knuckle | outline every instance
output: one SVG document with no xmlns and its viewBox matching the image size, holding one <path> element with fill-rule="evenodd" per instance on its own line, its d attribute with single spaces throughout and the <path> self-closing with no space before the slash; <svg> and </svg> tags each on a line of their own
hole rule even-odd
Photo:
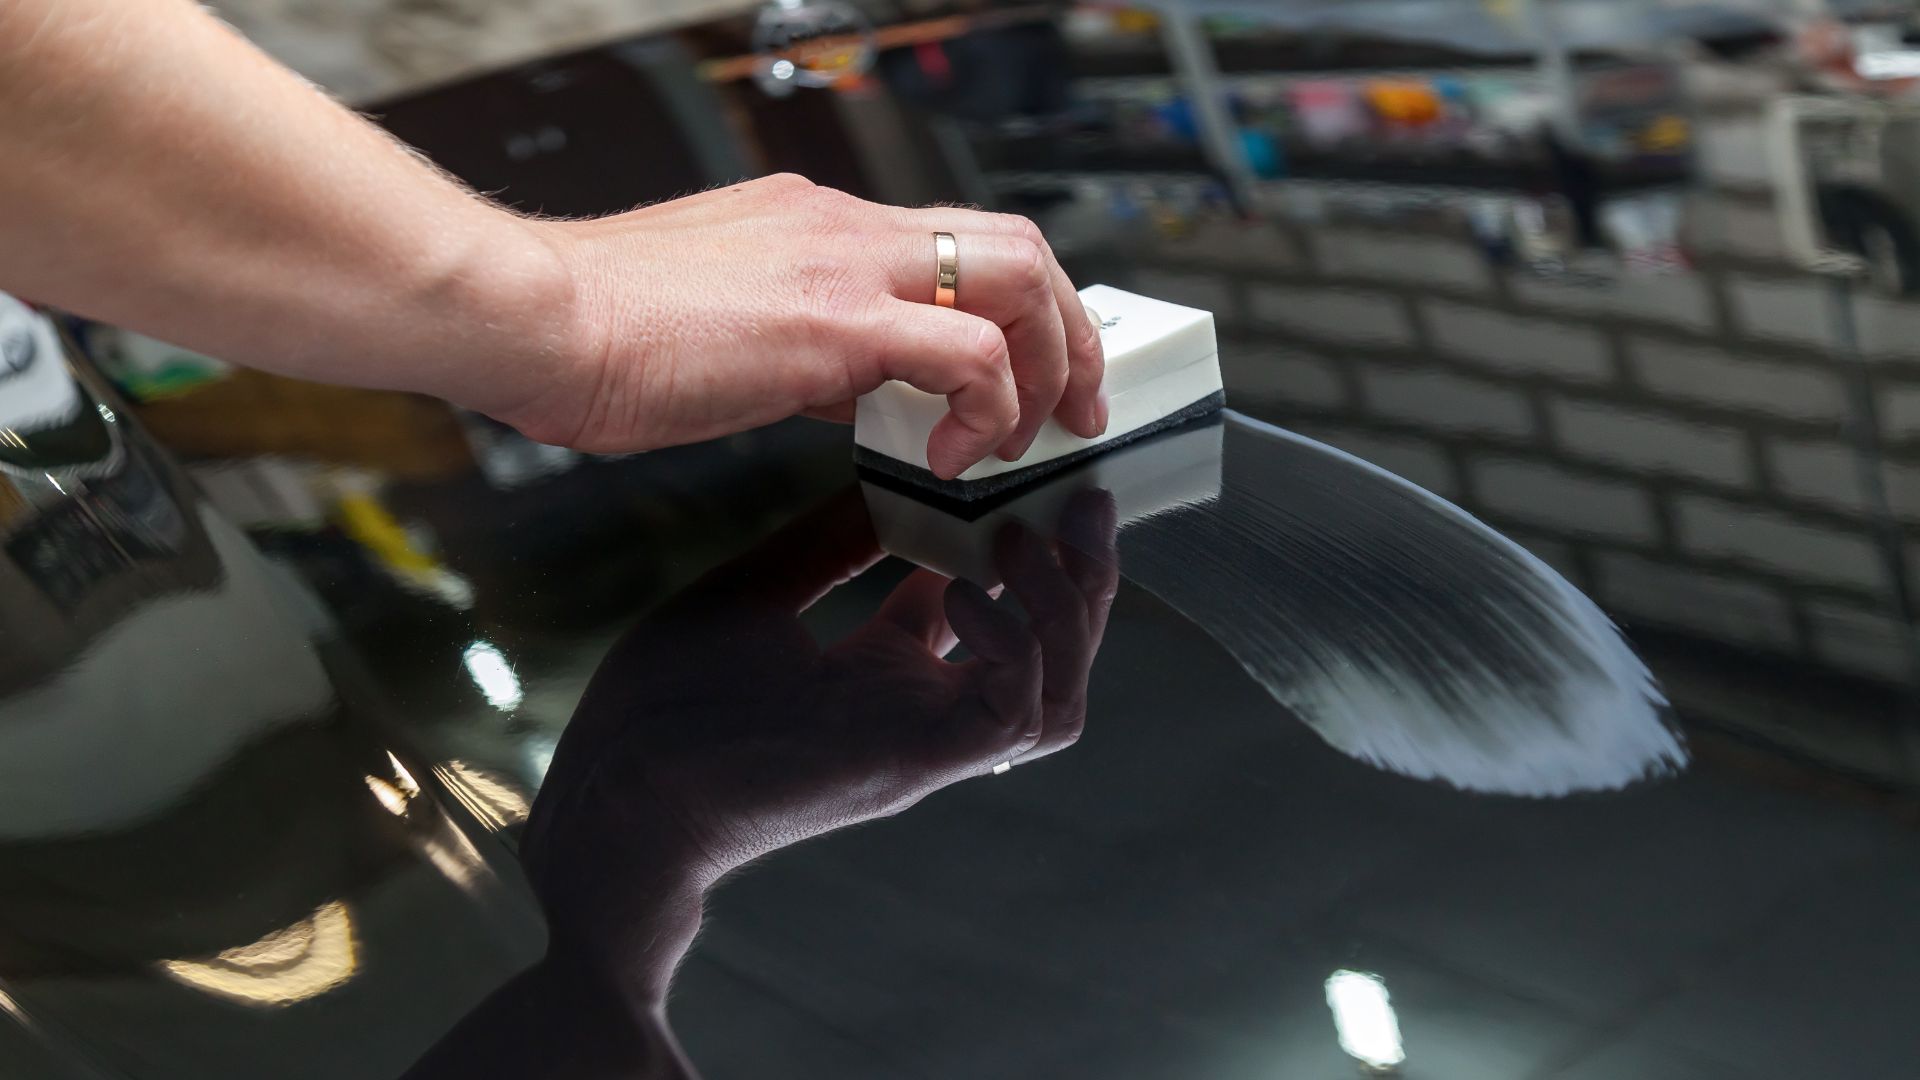
<svg viewBox="0 0 1920 1080">
<path fill-rule="evenodd" d="M 996 378 L 1010 368 L 1010 358 L 1004 336 L 997 327 L 989 323 L 983 323 L 975 327 L 968 354 L 976 372 Z"/>
<path fill-rule="evenodd" d="M 830 216 L 837 228 L 844 228 L 847 220 L 860 220 L 859 209 L 866 204 L 856 197 L 834 188 L 812 185 L 803 193 L 809 206 L 817 212 Z"/>
<path fill-rule="evenodd" d="M 1071 726 L 1064 729 L 1059 737 L 1059 746 L 1063 749 L 1077 743 L 1081 738 L 1085 729 L 1084 714 L 1080 714 L 1070 722 Z"/>
<path fill-rule="evenodd" d="M 768 175 L 758 182 L 771 190 L 806 190 L 813 189 L 816 185 L 809 179 L 799 174 L 790 172 L 781 172 Z"/>
<path fill-rule="evenodd" d="M 1028 632 L 1019 645 L 1019 659 L 1023 664 L 1031 666 L 1037 670 L 1044 660 L 1044 649 L 1038 637 Z"/>
<path fill-rule="evenodd" d="M 1017 244 L 1016 267 L 1024 283 L 1031 287 L 1035 286 L 1050 289 L 1050 266 L 1044 245 L 1023 239 Z"/>
<path fill-rule="evenodd" d="M 1043 234 L 1038 226 L 1029 218 L 1023 215 L 1015 214 L 999 213 L 993 215 L 999 225 L 1009 235 L 1015 238 L 1044 248 L 1046 244 Z"/>
</svg>

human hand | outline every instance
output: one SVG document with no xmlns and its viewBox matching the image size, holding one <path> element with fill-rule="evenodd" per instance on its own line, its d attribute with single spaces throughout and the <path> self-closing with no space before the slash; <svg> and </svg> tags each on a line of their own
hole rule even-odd
<svg viewBox="0 0 1920 1080">
<path fill-rule="evenodd" d="M 570 955 L 598 957 L 657 997 L 697 923 L 698 895 L 722 874 L 770 851 L 846 825 L 900 811 L 940 788 L 1013 759 L 1023 765 L 1074 743 L 1085 725 L 1087 680 L 1117 584 L 1116 521 L 1111 496 L 1094 489 L 1069 504 L 1060 530 L 1072 539 L 1051 544 L 1023 527 L 1002 534 L 996 560 L 1025 617 L 996 604 L 980 586 L 916 570 L 854 632 L 822 648 L 799 617 L 817 600 L 880 560 L 881 552 L 856 491 L 836 498 L 741 558 L 711 573 L 628 633 L 603 660 L 558 747 L 523 840 L 522 857 L 549 913 L 556 948 Z M 957 664 L 944 658 L 959 641 L 973 656 Z M 661 906 L 675 905 L 679 921 L 660 922 Z"/>
<path fill-rule="evenodd" d="M 1095 437 L 1106 430 L 1107 408 L 1099 393 L 1104 364 L 1098 332 L 1038 230 L 1025 218 L 952 208 L 905 209 L 869 203 L 791 175 L 776 175 L 592 221 L 520 223 L 555 254 L 571 282 L 571 314 L 552 377 L 543 389 L 496 416 L 537 439 L 601 453 L 645 449 L 715 437 L 800 414 L 850 421 L 854 399 L 893 379 L 947 398 L 951 411 L 930 434 L 927 459 L 936 476 L 952 478 L 991 453 L 1012 461 L 1026 450 L 1049 415 L 1078 436 Z M 934 232 L 956 235 L 960 268 L 955 310 L 934 306 Z"/>
</svg>

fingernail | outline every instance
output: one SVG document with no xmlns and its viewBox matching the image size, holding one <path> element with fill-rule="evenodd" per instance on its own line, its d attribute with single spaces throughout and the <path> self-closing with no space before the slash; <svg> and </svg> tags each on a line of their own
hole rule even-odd
<svg viewBox="0 0 1920 1080">
<path fill-rule="evenodd" d="M 1108 427 L 1110 416 L 1110 402 L 1107 393 L 1103 390 L 1097 395 L 1094 410 L 1094 424 L 1096 435 L 1104 434 Z"/>
</svg>

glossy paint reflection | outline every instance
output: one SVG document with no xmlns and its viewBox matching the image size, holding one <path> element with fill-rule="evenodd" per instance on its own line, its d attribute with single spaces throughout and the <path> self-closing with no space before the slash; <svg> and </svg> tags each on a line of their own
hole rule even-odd
<svg viewBox="0 0 1920 1080">
<path fill-rule="evenodd" d="M 1488 793 L 1545 796 L 1614 788 L 1676 767 L 1686 759 L 1678 737 L 1660 716 L 1665 701 L 1642 662 L 1593 603 L 1538 559 L 1444 500 L 1354 457 L 1232 412 L 1226 418 L 1222 497 L 1200 509 L 1151 519 L 1127 533 L 1122 548 L 1127 576 L 1186 614 L 1230 651 L 1247 671 L 1334 747 L 1358 759 L 1406 775 Z"/>
<path fill-rule="evenodd" d="M 550 921 L 549 954 L 456 1027 L 409 1075 L 463 1077 L 483 1066 L 498 1074 L 684 1076 L 692 1071 L 664 1023 L 663 1004 L 674 972 L 698 930 L 703 897 L 727 873 L 761 856 L 821 834 L 903 810 L 942 788 L 1012 761 L 1023 767 L 1075 743 L 1085 723 L 1087 682 L 1117 584 L 1113 498 L 1100 490 L 1077 492 L 1051 530 L 1077 538 L 1077 544 L 1049 544 L 1031 530 L 1009 525 L 993 542 L 996 573 L 1021 615 L 977 585 L 918 569 L 910 573 L 851 631 L 822 644 L 801 618 L 817 601 L 875 566 L 884 556 L 858 491 L 849 489 L 789 525 L 758 548 L 704 576 L 626 634 L 599 666 L 557 750 L 522 840 L 521 855 Z"/>
<path fill-rule="evenodd" d="M 442 997 L 478 980 L 489 985 L 523 965 L 540 926 L 529 896 L 467 837 L 482 830 L 437 789 L 421 784 L 383 718 L 387 708 L 337 642 L 332 621 L 304 585 L 215 512 L 88 374 L 73 369 L 45 319 L 9 308 L 3 314 L 32 319 L 32 353 L 9 342 L 10 377 L 0 384 L 0 719 L 0 1026 L 17 1025 L 48 1064 L 26 1076 L 206 1075 L 212 1060 L 237 1075 L 330 1075 L 343 1060 L 396 1072 L 443 1024 L 430 1014 L 389 1015 L 395 996 Z M 345 1021 L 368 1038 L 347 1052 L 328 1025 Z M 445 962 L 413 965 L 422 948 Z M 0 1049 L 0 1073 L 15 1063 Z"/>
<path fill-rule="evenodd" d="M 1046 529 L 1048 510 L 1082 488 L 1097 486 L 1118 492 L 1123 576 L 1169 603 L 1213 637 L 1274 697 L 1341 752 L 1381 768 L 1474 791 L 1539 797 L 1613 788 L 1679 767 L 1686 759 L 1679 737 L 1661 716 L 1666 702 L 1642 662 L 1593 603 L 1550 567 L 1449 502 L 1338 450 L 1230 411 L 1223 416 L 1123 449 L 991 508 L 945 505 L 870 482 L 867 496 L 889 550 L 921 564 L 980 579 L 986 538 L 1009 519 Z"/>
</svg>

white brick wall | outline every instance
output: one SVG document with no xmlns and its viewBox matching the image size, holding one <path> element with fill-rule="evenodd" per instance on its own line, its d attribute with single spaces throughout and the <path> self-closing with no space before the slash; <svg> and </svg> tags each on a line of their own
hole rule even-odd
<svg viewBox="0 0 1920 1080">
<path fill-rule="evenodd" d="M 1876 416 L 1882 436 L 1891 441 L 1905 441 L 1920 438 L 1920 385 L 1877 385 L 1874 394 Z"/>
<path fill-rule="evenodd" d="M 1523 273 L 1509 276 L 1509 289 L 1515 299 L 1525 304 L 1583 314 L 1614 315 L 1658 322 L 1700 332 L 1710 332 L 1715 326 L 1715 315 L 1704 279 L 1697 275 L 1676 273 L 1663 275 L 1627 274 L 1604 286 L 1586 286 L 1540 279 Z"/>
<path fill-rule="evenodd" d="M 1471 489 L 1481 506 L 1500 515 L 1554 531 L 1574 533 L 1645 543 L 1656 540 L 1657 527 L 1651 497 L 1644 489 L 1628 484 L 1598 479 L 1537 462 L 1505 458 L 1481 458 L 1470 467 Z"/>
<path fill-rule="evenodd" d="M 1571 453 L 1634 469 L 1691 477 L 1733 486 L 1750 486 L 1753 482 L 1753 466 L 1744 436 L 1734 428 L 1705 424 L 1658 413 L 1597 402 L 1556 397 L 1548 405 L 1559 445 Z"/>
<path fill-rule="evenodd" d="M 1208 219 L 1198 226 L 1191 235 L 1164 241 L 1164 251 L 1175 257 L 1207 260 L 1238 267 L 1291 268 L 1300 265 L 1299 255 L 1291 236 L 1273 224 L 1263 221 L 1247 222 Z"/>
<path fill-rule="evenodd" d="M 1674 397 L 1722 407 L 1793 419 L 1839 423 L 1846 411 L 1845 392 L 1835 372 L 1754 357 L 1740 356 L 1719 349 L 1637 336 L 1630 339 L 1628 351 L 1630 369 L 1635 380 L 1648 389 Z M 1916 391 L 1914 417 L 1920 425 L 1920 391 Z"/>
<path fill-rule="evenodd" d="M 1220 322 L 1233 322 L 1238 315 L 1229 279 L 1222 274 L 1154 269 L 1137 269 L 1131 276 L 1131 291 L 1147 296 L 1212 312 Z"/>
<path fill-rule="evenodd" d="M 1775 486 L 1782 494 L 1864 517 L 1878 516 L 1855 462 L 1855 455 L 1850 446 L 1842 442 L 1777 439 L 1770 442 L 1766 451 Z M 1891 515 L 1910 522 L 1920 522 L 1920 467 L 1896 462 L 1882 462 L 1880 474 Z"/>
<path fill-rule="evenodd" d="M 1685 241 L 1690 248 L 1704 254 L 1776 261 L 1787 259 L 1784 237 L 1772 203 L 1759 203 L 1706 192 L 1695 192 L 1688 196 L 1683 224 Z"/>
<path fill-rule="evenodd" d="M 1327 358 L 1290 346 L 1272 343 L 1227 340 L 1221 343 L 1221 359 L 1224 379 L 1230 396 L 1239 394 L 1281 402 L 1330 408 L 1344 406 L 1347 400 L 1346 386 L 1335 363 Z"/>
<path fill-rule="evenodd" d="M 1252 318 L 1259 323 L 1331 341 L 1356 344 L 1404 344 L 1411 340 L 1412 332 L 1407 312 L 1399 299 L 1389 294 L 1358 290 L 1258 284 L 1248 287 Z"/>
<path fill-rule="evenodd" d="M 1881 474 L 1891 512 L 1894 516 L 1910 522 L 1920 522 L 1920 466 L 1883 462 Z"/>
<path fill-rule="evenodd" d="M 1314 235 L 1314 251 L 1318 268 L 1329 275 L 1376 279 L 1404 284 L 1484 291 L 1490 287 L 1491 275 L 1480 252 L 1469 243 L 1428 236 L 1386 233 L 1360 230 L 1327 230 Z"/>
<path fill-rule="evenodd" d="M 1854 309 L 1861 348 L 1866 355 L 1884 358 L 1920 359 L 1920 304 L 1913 300 L 1856 294 Z"/>
<path fill-rule="evenodd" d="M 1870 504 L 1859 474 L 1855 455 L 1847 445 L 1833 441 L 1774 439 L 1767 444 L 1766 453 L 1776 488 L 1783 494 L 1849 512 L 1865 513 Z"/>
<path fill-rule="evenodd" d="M 1787 652 L 1797 651 L 1789 604 L 1777 589 L 1760 583 L 1683 568 L 1624 553 L 1601 552 L 1594 559 L 1597 591 L 1604 605 L 1630 627 L 1637 620 L 1703 632 L 1715 638 Z"/>
<path fill-rule="evenodd" d="M 1777 279 L 1733 275 L 1725 279 L 1737 330 L 1747 336 L 1774 341 L 1831 348 L 1834 342 L 1833 318 L 1824 282 L 1812 277 Z"/>
<path fill-rule="evenodd" d="M 1878 590 L 1886 588 L 1886 576 L 1876 548 L 1864 535 L 1835 531 L 1772 511 L 1739 506 L 1705 496 L 1683 495 L 1675 499 L 1674 508 L 1681 547 L 1699 555 L 1727 558 L 1810 582 Z"/>
<path fill-rule="evenodd" d="M 1295 428 L 1301 433 L 1359 457 L 1445 498 L 1454 499 L 1458 496 L 1459 485 L 1452 463 L 1439 445 L 1431 441 L 1411 436 L 1356 430 L 1335 425 L 1311 424 Z"/>
<path fill-rule="evenodd" d="M 1436 347 L 1467 362 L 1515 374 L 1542 374 L 1579 382 L 1599 382 L 1611 378 L 1612 372 L 1605 342 L 1596 331 L 1578 322 L 1512 315 L 1469 305 L 1430 299 L 1422 300 L 1422 309 Z"/>
<path fill-rule="evenodd" d="M 1449 431 L 1474 432 L 1517 437 L 1532 436 L 1535 425 L 1528 403 L 1521 392 L 1490 381 L 1433 369 L 1399 369 L 1370 365 L 1361 369 L 1361 390 L 1366 409 L 1373 415 Z"/>
<path fill-rule="evenodd" d="M 1506 536 L 1544 562 L 1569 581 L 1584 590 L 1588 587 L 1578 563 L 1573 545 L 1521 530 L 1503 530 Z"/>
<path fill-rule="evenodd" d="M 1906 635 L 1910 632 L 1904 623 L 1886 613 L 1825 602 L 1807 604 L 1806 611 L 1814 654 L 1832 666 L 1857 673 L 1901 683 L 1909 682 L 1911 671 Z"/>
</svg>

